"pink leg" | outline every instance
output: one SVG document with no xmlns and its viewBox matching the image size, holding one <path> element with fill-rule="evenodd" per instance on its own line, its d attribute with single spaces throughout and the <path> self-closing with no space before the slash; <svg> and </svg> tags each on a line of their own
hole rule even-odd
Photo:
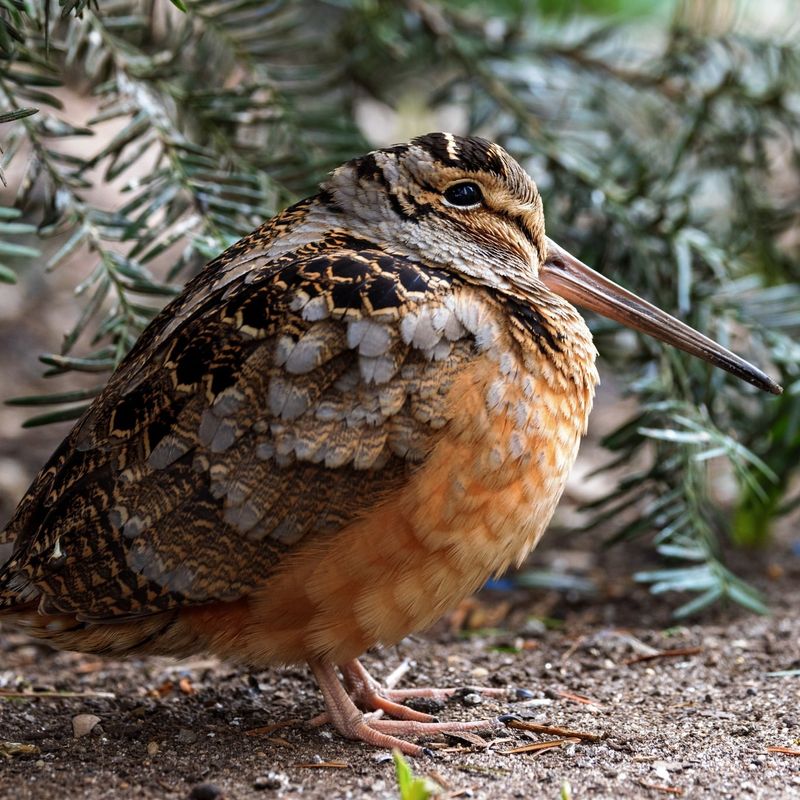
<svg viewBox="0 0 800 800">
<path fill-rule="evenodd" d="M 469 722 L 436 722 L 433 717 L 398 705 L 376 694 L 375 689 L 380 687 L 356 660 L 341 667 L 346 679 L 359 700 L 378 710 L 393 713 L 397 709 L 402 716 L 400 720 L 383 720 L 366 716 L 358 709 L 337 675 L 334 665 L 320 662 L 310 662 L 310 667 L 322 692 L 327 710 L 326 714 L 312 720 L 311 724 L 322 724 L 328 721 L 346 738 L 359 740 L 383 748 L 397 748 L 407 755 L 418 756 L 427 752 L 424 748 L 395 737 L 400 736 L 421 736 L 439 733 L 497 729 L 504 726 L 500 720 L 485 720 Z"/>
<path fill-rule="evenodd" d="M 397 719 L 429 723 L 435 722 L 436 718 L 429 714 L 419 712 L 393 701 L 395 690 L 381 686 L 368 672 L 358 660 L 355 659 L 341 666 L 341 670 L 346 691 L 357 706 L 363 709 L 374 711 L 382 711 Z"/>
</svg>

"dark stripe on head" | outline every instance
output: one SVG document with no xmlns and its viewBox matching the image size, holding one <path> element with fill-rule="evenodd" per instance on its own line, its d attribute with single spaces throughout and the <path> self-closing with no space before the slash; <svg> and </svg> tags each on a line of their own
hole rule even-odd
<svg viewBox="0 0 800 800">
<path fill-rule="evenodd" d="M 457 167 L 461 163 L 451 155 L 448 148 L 449 144 L 448 137 L 442 133 L 431 133 L 414 139 L 413 144 L 419 146 L 428 152 L 435 160 L 439 161 L 447 166 Z"/>
<path fill-rule="evenodd" d="M 508 218 L 518 229 L 526 239 L 534 248 L 537 252 L 540 264 L 544 263 L 546 259 L 546 253 L 543 247 L 543 238 L 537 239 L 523 219 L 519 216 L 509 215 Z"/>
<path fill-rule="evenodd" d="M 404 193 L 403 198 L 406 202 L 406 206 L 401 202 L 395 189 L 385 175 L 375 157 L 375 153 L 369 153 L 353 162 L 357 178 L 361 181 L 373 181 L 381 184 L 385 190 L 388 201 L 394 212 L 403 219 L 412 220 L 416 218 L 434 212 L 433 206 L 426 203 L 420 203 L 410 194 Z M 385 149 L 380 152 L 392 154 L 398 157 L 407 151 L 407 146 L 399 145 L 394 147 Z M 413 210 L 406 207 L 412 205 Z"/>
<path fill-rule="evenodd" d="M 538 243 L 533 234 L 525 222 L 522 216 L 507 213 L 503 215 L 509 222 L 515 226 L 529 243 L 538 249 Z"/>
<path fill-rule="evenodd" d="M 453 136 L 452 141 L 445 133 L 432 133 L 416 138 L 413 143 L 428 151 L 437 160 L 447 166 L 459 168 L 472 172 L 485 171 L 503 178 L 506 174 L 505 163 L 492 143 L 482 138 Z"/>
<path fill-rule="evenodd" d="M 411 215 L 406 211 L 396 195 L 392 190 L 392 186 L 377 162 L 374 153 L 369 153 L 364 156 L 354 160 L 353 164 L 358 181 L 373 181 L 382 185 L 385 190 L 388 201 L 394 212 L 403 219 L 410 219 Z"/>
<path fill-rule="evenodd" d="M 406 154 L 409 148 L 408 144 L 398 144 L 382 149 L 382 152 L 392 155 L 399 158 Z"/>
</svg>

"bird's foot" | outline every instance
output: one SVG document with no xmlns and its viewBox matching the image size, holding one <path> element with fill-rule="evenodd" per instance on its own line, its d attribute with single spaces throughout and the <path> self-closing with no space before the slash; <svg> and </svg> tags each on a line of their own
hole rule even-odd
<svg viewBox="0 0 800 800">
<path fill-rule="evenodd" d="M 363 710 L 374 711 L 380 710 L 397 719 L 405 719 L 423 722 L 437 722 L 434 716 L 416 711 L 399 703 L 409 699 L 418 699 L 447 700 L 458 694 L 475 692 L 492 697 L 508 698 L 508 690 L 504 688 L 488 687 L 433 687 L 402 689 L 396 689 L 395 685 L 409 669 L 406 661 L 387 678 L 383 685 L 374 679 L 358 660 L 354 659 L 341 667 L 345 689 L 356 705 Z"/>
<path fill-rule="evenodd" d="M 460 689 L 424 689 L 398 690 L 384 687 L 374 680 L 356 659 L 341 667 L 344 683 L 339 678 L 333 665 L 317 662 L 309 664 L 325 699 L 327 711 L 310 721 L 309 725 L 320 725 L 330 722 L 346 738 L 357 739 L 382 748 L 396 748 L 407 755 L 416 756 L 427 754 L 430 750 L 397 737 L 433 735 L 439 733 L 455 733 L 503 728 L 503 724 L 499 719 L 464 722 L 440 722 L 434 717 L 401 705 L 394 701 L 411 697 L 423 697 L 441 699 L 451 696 Z M 393 720 L 380 719 L 384 712 L 398 718 Z M 371 712 L 364 714 L 358 706 Z M 495 690 L 504 695 L 506 690 Z"/>
</svg>

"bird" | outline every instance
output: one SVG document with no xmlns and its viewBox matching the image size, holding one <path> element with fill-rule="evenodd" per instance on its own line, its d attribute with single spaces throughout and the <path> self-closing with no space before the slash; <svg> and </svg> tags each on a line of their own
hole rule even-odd
<svg viewBox="0 0 800 800">
<path fill-rule="evenodd" d="M 116 657 L 134 653 L 185 656 L 201 651 L 254 668 L 307 662 L 327 708 L 317 721 L 332 723 L 342 736 L 416 756 L 426 751 L 413 738 L 478 725 L 486 721 L 442 722 L 398 702 L 422 690 L 386 689 L 357 660 L 371 647 L 391 645 L 433 623 L 491 577 L 521 563 L 539 541 L 557 505 L 584 435 L 598 379 L 592 336 L 576 304 L 686 350 L 771 393 L 782 391 L 764 372 L 583 264 L 546 236 L 542 198 L 532 178 L 500 145 L 481 138 L 435 132 L 355 158 L 333 171 L 316 193 L 278 214 L 213 260 L 157 315 L 33 482 L 1 537 L 13 550 L 0 572 L 0 618 L 56 647 Z"/>
</svg>

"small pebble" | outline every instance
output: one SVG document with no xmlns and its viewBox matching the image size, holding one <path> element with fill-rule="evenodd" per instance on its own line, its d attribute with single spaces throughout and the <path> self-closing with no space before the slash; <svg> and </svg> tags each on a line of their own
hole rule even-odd
<svg viewBox="0 0 800 800">
<path fill-rule="evenodd" d="M 473 692 L 465 694 L 462 699 L 462 703 L 466 706 L 475 706 L 479 705 L 483 702 L 483 698 L 478 693 Z"/>
<path fill-rule="evenodd" d="M 287 782 L 285 776 L 274 772 L 270 772 L 265 775 L 259 776 L 253 781 L 253 789 L 260 791 L 281 789 Z"/>
<path fill-rule="evenodd" d="M 91 714 L 78 714 L 72 720 L 73 732 L 74 738 L 81 738 L 91 733 L 101 720 L 98 716 Z"/>
<path fill-rule="evenodd" d="M 381 752 L 374 755 L 373 759 L 376 764 L 382 764 L 393 761 L 391 753 L 386 752 Z"/>
<path fill-rule="evenodd" d="M 190 729 L 182 728 L 179 732 L 177 736 L 177 741 L 182 744 L 191 744 L 197 741 L 198 736 L 196 732 Z"/>
<path fill-rule="evenodd" d="M 520 630 L 520 633 L 526 636 L 544 636 L 547 632 L 547 628 L 542 620 L 535 618 L 528 618 Z"/>
<path fill-rule="evenodd" d="M 473 677 L 481 679 L 486 678 L 489 674 L 489 670 L 484 667 L 476 667 L 472 669 L 471 674 Z"/>
<path fill-rule="evenodd" d="M 670 780 L 670 776 L 669 771 L 667 765 L 663 762 L 656 761 L 653 765 L 654 772 L 657 778 L 663 782 L 667 784 Z"/>
<path fill-rule="evenodd" d="M 529 700 L 520 701 L 519 705 L 526 707 L 541 707 L 553 705 L 554 703 L 553 699 L 543 698 L 533 698 Z"/>
<path fill-rule="evenodd" d="M 202 783 L 194 786 L 190 791 L 188 796 L 188 800 L 222 800 L 223 796 L 222 790 L 216 785 L 209 783 Z"/>
<path fill-rule="evenodd" d="M 158 741 L 152 740 L 147 744 L 147 753 L 149 756 L 153 756 L 157 754 L 159 750 L 159 746 Z"/>
</svg>

